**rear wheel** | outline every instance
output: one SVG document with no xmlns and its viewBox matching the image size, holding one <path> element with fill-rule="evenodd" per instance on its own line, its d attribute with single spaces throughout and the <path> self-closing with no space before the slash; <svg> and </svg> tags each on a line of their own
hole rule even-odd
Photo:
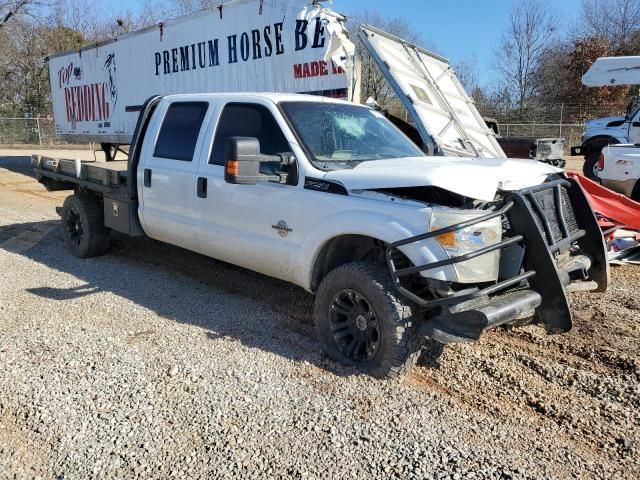
<svg viewBox="0 0 640 480">
<path fill-rule="evenodd" d="M 101 200 L 97 197 L 87 194 L 78 194 L 67 197 L 64 203 L 61 213 L 64 240 L 67 247 L 72 254 L 79 258 L 87 258 L 102 255 L 109 249 L 109 231 L 104 225 L 103 209 Z"/>
<path fill-rule="evenodd" d="M 583 172 L 586 177 L 596 182 L 600 182 L 598 175 L 598 162 L 601 151 L 589 153 L 585 158 L 585 161 L 583 167 Z"/>
<path fill-rule="evenodd" d="M 632 192 L 632 196 L 631 197 L 634 201 L 639 202 L 640 202 L 640 180 L 638 181 L 637 181 Z"/>
<path fill-rule="evenodd" d="M 414 306 L 396 294 L 388 272 L 383 265 L 364 263 L 350 263 L 337 268 L 328 274 L 321 284 L 316 295 L 314 315 L 317 336 L 323 350 L 333 359 L 347 365 L 354 366 L 364 372 L 378 378 L 393 378 L 406 373 L 415 363 L 420 353 L 420 346 L 414 315 Z"/>
</svg>

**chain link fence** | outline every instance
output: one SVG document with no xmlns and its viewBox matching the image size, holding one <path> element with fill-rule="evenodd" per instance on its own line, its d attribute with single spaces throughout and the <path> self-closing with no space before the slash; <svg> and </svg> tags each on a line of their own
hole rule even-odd
<svg viewBox="0 0 640 480">
<path fill-rule="evenodd" d="M 66 145 L 69 143 L 56 136 L 54 123 L 52 118 L 48 117 L 23 118 L 21 117 L 0 117 L 0 145 L 4 146 L 23 145 L 37 145 L 43 148 L 53 147 Z"/>
<path fill-rule="evenodd" d="M 551 137 L 562 137 L 566 139 L 565 145 L 568 153 L 570 147 L 580 145 L 582 134 L 584 130 L 584 120 L 614 115 L 625 115 L 619 105 L 607 104 L 596 105 L 570 104 L 556 104 L 544 106 L 537 106 L 520 109 L 495 110 L 478 105 L 480 112 L 484 117 L 495 119 L 499 124 L 501 136 L 523 136 L 540 138 Z M 54 122 L 50 116 L 44 117 L 23 118 L 6 116 L 0 116 L 0 145 L 6 146 L 17 145 L 37 145 L 46 148 L 68 145 L 68 143 L 56 136 Z M 407 115 L 401 107 L 402 115 L 398 111 L 398 115 L 402 118 Z"/>
<path fill-rule="evenodd" d="M 498 122 L 501 135 L 506 136 L 522 136 L 539 138 L 552 137 L 560 137 L 565 138 L 566 155 L 571 147 L 580 145 L 585 121 L 608 116 L 625 116 L 625 109 L 618 103 L 602 103 L 597 105 L 587 104 L 563 104 L 536 105 L 521 109 L 507 109 L 501 110 L 478 105 L 480 113 L 486 118 L 492 118 Z"/>
<path fill-rule="evenodd" d="M 582 135 L 584 131 L 584 123 L 575 124 L 561 123 L 499 123 L 501 136 L 508 137 L 523 137 L 546 138 L 555 138 L 559 137 L 565 139 L 565 154 L 569 154 L 571 147 L 580 145 Z"/>
</svg>

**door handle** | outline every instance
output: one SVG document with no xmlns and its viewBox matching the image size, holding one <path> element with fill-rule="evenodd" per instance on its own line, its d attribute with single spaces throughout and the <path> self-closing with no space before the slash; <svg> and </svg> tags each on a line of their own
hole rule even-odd
<svg viewBox="0 0 640 480">
<path fill-rule="evenodd" d="M 197 194 L 198 198 L 207 198 L 207 178 L 205 177 L 198 177 L 197 182 Z"/>
<path fill-rule="evenodd" d="M 151 187 L 152 170 L 150 169 L 145 169 L 144 172 L 144 187 Z"/>
</svg>

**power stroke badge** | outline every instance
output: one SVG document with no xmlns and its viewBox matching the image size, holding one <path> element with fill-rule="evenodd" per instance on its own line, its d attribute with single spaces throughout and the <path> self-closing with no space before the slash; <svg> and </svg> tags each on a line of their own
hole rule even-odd
<svg viewBox="0 0 640 480">
<path fill-rule="evenodd" d="M 290 233 L 293 231 L 287 224 L 284 220 L 280 220 L 277 224 L 273 225 L 272 225 L 271 229 L 272 228 L 278 232 L 279 236 L 284 238 L 285 237 Z"/>
</svg>

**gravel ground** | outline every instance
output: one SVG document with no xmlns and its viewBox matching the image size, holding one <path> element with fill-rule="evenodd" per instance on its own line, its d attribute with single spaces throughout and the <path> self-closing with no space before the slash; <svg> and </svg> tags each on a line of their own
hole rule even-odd
<svg viewBox="0 0 640 480">
<path fill-rule="evenodd" d="M 574 295 L 575 329 L 565 336 L 547 336 L 537 327 L 488 332 L 479 343 L 442 348 L 428 344 L 418 367 L 404 380 L 380 382 L 340 367 L 320 355 L 310 327 L 311 297 L 293 286 L 150 240 L 118 241 L 108 256 L 84 261 L 73 258 L 64 249 L 54 207 L 61 204 L 66 193 L 48 193 L 29 176 L 26 156 L 0 156 L 0 471 L 1 478 L 350 478 L 639 478 L 640 372 L 639 348 L 640 280 L 637 267 L 615 267 L 611 292 L 600 296 Z"/>
</svg>

